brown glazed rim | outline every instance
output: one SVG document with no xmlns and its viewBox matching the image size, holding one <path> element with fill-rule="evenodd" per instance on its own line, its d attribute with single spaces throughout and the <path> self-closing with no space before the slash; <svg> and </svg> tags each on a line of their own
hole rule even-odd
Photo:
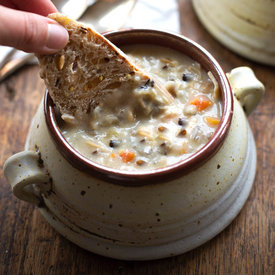
<svg viewBox="0 0 275 275">
<path fill-rule="evenodd" d="M 164 46 L 178 51 L 189 56 L 201 64 L 206 71 L 211 71 L 218 82 L 222 95 L 222 101 L 223 109 L 221 121 L 213 136 L 207 144 L 191 156 L 179 162 L 163 168 L 141 171 L 124 171 L 100 165 L 84 157 L 69 144 L 61 133 L 56 121 L 54 109 L 54 104 L 48 92 L 45 93 L 44 108 L 46 122 L 51 135 L 58 149 L 65 159 L 69 161 L 72 166 L 97 178 L 104 181 L 131 186 L 164 182 L 170 180 L 175 179 L 188 173 L 199 167 L 214 155 L 220 147 L 225 139 L 230 127 L 233 113 L 233 98 L 230 86 L 227 77 L 215 59 L 201 46 L 189 39 L 183 36 L 155 30 L 141 29 L 116 31 L 105 34 L 106 37 L 119 47 L 132 44 L 151 44 Z"/>
</svg>

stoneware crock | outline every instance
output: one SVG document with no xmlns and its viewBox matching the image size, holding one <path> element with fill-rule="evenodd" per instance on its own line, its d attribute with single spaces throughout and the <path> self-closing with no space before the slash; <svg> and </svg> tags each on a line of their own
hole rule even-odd
<svg viewBox="0 0 275 275">
<path fill-rule="evenodd" d="M 247 58 L 266 64 L 275 66 L 275 1 L 267 0 L 212 0 L 192 0 L 194 8 L 198 17 L 207 30 L 224 45 L 233 51 Z"/>
<path fill-rule="evenodd" d="M 35 204 L 46 219 L 57 231 L 76 244 L 95 253 L 114 258 L 128 260 L 145 260 L 162 258 L 180 254 L 196 247 L 212 238 L 222 230 L 235 218 L 247 199 L 254 179 L 256 168 L 256 152 L 254 140 L 246 117 L 256 106 L 264 92 L 264 88 L 249 68 L 241 67 L 233 70 L 226 76 L 220 66 L 208 52 L 196 43 L 182 36 L 153 30 L 128 30 L 109 33 L 105 36 L 119 46 L 144 43 L 160 45 L 177 50 L 191 57 L 202 65 L 205 70 L 212 72 L 218 82 L 222 92 L 223 112 L 221 122 L 212 139 L 200 150 L 189 158 L 166 168 L 143 172 L 125 172 L 101 166 L 86 159 L 74 150 L 65 140 L 60 132 L 55 118 L 54 105 L 47 91 L 31 124 L 24 151 L 9 158 L 4 165 L 4 173 L 13 190 L 14 195 L 23 200 Z M 231 93 L 231 87 L 235 95 Z"/>
</svg>

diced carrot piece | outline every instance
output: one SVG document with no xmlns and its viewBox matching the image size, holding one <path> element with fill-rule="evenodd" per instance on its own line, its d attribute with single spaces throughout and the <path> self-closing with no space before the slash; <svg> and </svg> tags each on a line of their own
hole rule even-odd
<svg viewBox="0 0 275 275">
<path fill-rule="evenodd" d="M 208 126 L 216 126 L 220 123 L 220 119 L 215 117 L 207 117 L 205 118 L 206 122 L 210 125 Z"/>
<path fill-rule="evenodd" d="M 181 154 L 186 154 L 186 148 L 184 146 L 181 150 Z"/>
<path fill-rule="evenodd" d="M 112 153 L 110 154 L 111 158 L 116 158 L 116 157 L 115 153 Z"/>
<path fill-rule="evenodd" d="M 197 97 L 193 99 L 190 103 L 191 105 L 195 105 L 199 111 L 201 111 L 207 108 L 213 104 L 211 100 L 206 96 L 197 96 Z"/>
<path fill-rule="evenodd" d="M 181 154 L 186 154 L 187 152 L 187 145 L 185 141 L 182 145 L 181 152 Z"/>
<path fill-rule="evenodd" d="M 119 155 L 121 157 L 122 161 L 126 163 L 131 161 L 132 160 L 136 157 L 136 154 L 133 152 L 128 151 L 124 150 L 120 152 Z"/>
</svg>

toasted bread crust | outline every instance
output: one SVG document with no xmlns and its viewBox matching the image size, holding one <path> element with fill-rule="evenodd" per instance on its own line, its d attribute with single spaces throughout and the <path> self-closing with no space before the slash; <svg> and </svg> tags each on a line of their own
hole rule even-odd
<svg viewBox="0 0 275 275">
<path fill-rule="evenodd" d="M 114 88 L 118 88 L 124 86 L 125 91 L 129 87 L 134 88 L 145 83 L 150 77 L 144 73 L 131 62 L 125 54 L 103 36 L 90 28 L 71 19 L 59 13 L 54 13 L 49 16 L 67 29 L 69 36 L 69 41 L 65 48 L 54 54 L 50 55 L 37 55 L 40 65 L 40 74 L 43 79 L 52 98 L 62 114 L 66 113 L 77 116 L 81 116 L 87 113 L 94 108 L 106 93 L 111 92 Z"/>
</svg>

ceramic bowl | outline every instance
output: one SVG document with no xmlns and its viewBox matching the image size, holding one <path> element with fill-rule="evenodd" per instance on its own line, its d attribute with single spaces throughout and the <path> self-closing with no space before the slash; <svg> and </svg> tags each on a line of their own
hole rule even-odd
<svg viewBox="0 0 275 275">
<path fill-rule="evenodd" d="M 246 67 L 236 68 L 226 75 L 217 62 L 208 52 L 196 43 L 185 37 L 155 30 L 126 30 L 106 34 L 106 37 L 119 46 L 144 43 L 158 45 L 174 49 L 193 58 L 214 75 L 221 89 L 223 108 L 221 123 L 210 141 L 196 153 L 187 159 L 168 167 L 138 173 L 118 170 L 101 166 L 90 161 L 74 150 L 66 141 L 60 132 L 55 118 L 54 105 L 47 91 L 31 124 L 24 151 L 9 158 L 6 162 L 4 168 L 5 175 L 11 185 L 15 196 L 38 206 L 41 213 L 54 228 L 71 241 L 92 252 L 114 258 L 128 260 L 145 260 L 161 258 L 176 255 L 194 248 L 212 238 L 228 225 L 238 213 L 246 201 L 254 179 L 256 169 L 256 151 L 253 137 L 245 113 L 249 114 L 257 105 L 264 91 L 264 87 L 256 78 L 252 71 Z M 232 96 L 232 88 L 236 96 Z"/>
<path fill-rule="evenodd" d="M 222 43 L 233 51 L 243 56 L 252 60 L 275 66 L 275 1 L 265 0 L 234 0 L 230 1 L 224 0 L 193 0 L 193 6 L 200 20 L 210 33 Z"/>
</svg>

